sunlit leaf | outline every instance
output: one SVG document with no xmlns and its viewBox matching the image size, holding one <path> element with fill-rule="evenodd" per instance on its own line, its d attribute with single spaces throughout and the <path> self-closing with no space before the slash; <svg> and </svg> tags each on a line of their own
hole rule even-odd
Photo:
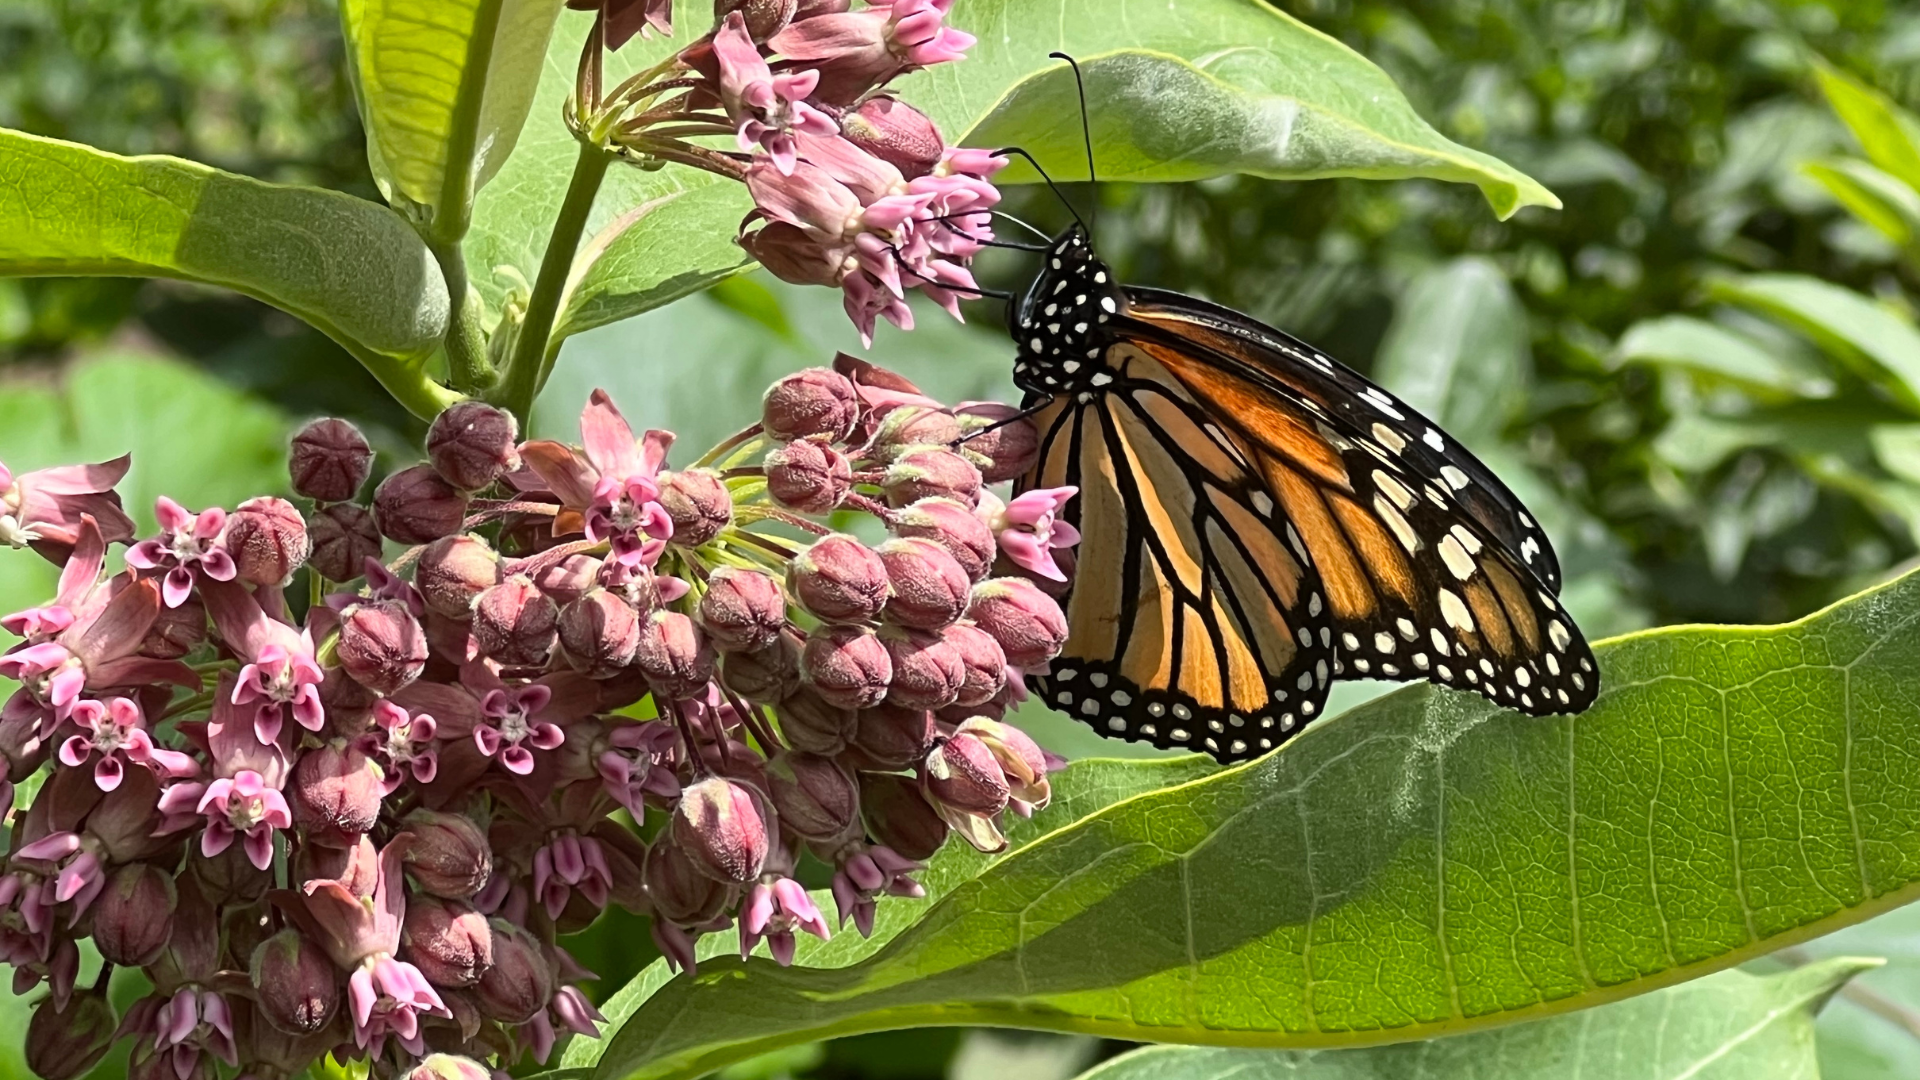
<svg viewBox="0 0 1920 1080">
<path fill-rule="evenodd" d="M 1761 274 L 1718 278 L 1708 281 L 1708 293 L 1712 298 L 1755 310 L 1788 322 L 1875 383 L 1908 410 L 1920 412 L 1920 333 L 1908 319 L 1869 297 L 1838 285 L 1803 275 L 1785 274 Z"/>
<path fill-rule="evenodd" d="M 1523 404 L 1532 373 L 1527 316 L 1501 270 L 1489 260 L 1468 256 L 1437 266 L 1417 276 L 1401 295 L 1375 361 L 1378 379 L 1470 447 L 1481 449 L 1495 442 Z"/>
<path fill-rule="evenodd" d="M 1912 242 L 1916 228 L 1920 228 L 1920 193 L 1897 178 L 1865 161 L 1850 158 L 1808 163 L 1802 169 L 1820 183 L 1850 212 L 1899 246 Z"/>
<path fill-rule="evenodd" d="M 1831 379 L 1731 328 L 1693 317 L 1676 315 L 1654 318 L 1634 324 L 1621 337 L 1613 355 L 1616 363 L 1638 363 L 1683 369 L 1713 381 L 1720 380 L 1771 396 L 1822 398 L 1834 392 Z"/>
<path fill-rule="evenodd" d="M 1820 87 L 1834 111 L 1853 134 L 1872 163 L 1914 189 L 1920 189 L 1920 125 L 1913 116 L 1876 90 L 1826 63 L 1815 63 L 1814 70 Z"/>
</svg>

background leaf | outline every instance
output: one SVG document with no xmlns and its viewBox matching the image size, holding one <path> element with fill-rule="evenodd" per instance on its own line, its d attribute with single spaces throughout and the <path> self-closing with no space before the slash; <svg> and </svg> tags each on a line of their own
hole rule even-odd
<svg viewBox="0 0 1920 1080">
<path fill-rule="evenodd" d="M 1848 979 L 1879 966 L 1872 960 L 1838 958 L 1764 977 L 1735 970 L 1581 1013 L 1452 1038 L 1360 1050 L 1288 1052 L 1162 1046 L 1127 1053 L 1083 1074 L 1085 1080 L 1429 1080 L 1818 1080 L 1813 1018 Z"/>
<path fill-rule="evenodd" d="M 1813 278 L 1798 275 L 1760 274 L 1718 278 L 1707 283 L 1710 297 L 1770 315 L 1802 330 L 1841 360 L 1848 362 L 1908 410 L 1920 412 L 1920 333 L 1908 319 L 1863 294 Z"/>
<path fill-rule="evenodd" d="M 1403 294 L 1376 360 L 1376 377 L 1476 452 L 1495 443 L 1526 400 L 1532 373 L 1527 318 L 1503 272 L 1490 259 L 1463 257 L 1432 267 L 1414 278 Z"/>
<path fill-rule="evenodd" d="M 1618 364 L 1639 363 L 1680 368 L 1772 397 L 1825 397 L 1834 391 L 1832 380 L 1734 329 L 1692 316 L 1668 315 L 1634 324 L 1619 340 L 1612 357 Z"/>
</svg>

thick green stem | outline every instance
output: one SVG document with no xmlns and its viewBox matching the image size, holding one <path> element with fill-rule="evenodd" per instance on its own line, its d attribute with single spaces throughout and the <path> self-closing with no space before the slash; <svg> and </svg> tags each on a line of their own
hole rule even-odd
<svg viewBox="0 0 1920 1080">
<path fill-rule="evenodd" d="M 358 344 L 343 342 L 346 348 L 382 385 L 392 397 L 416 417 L 429 422 L 453 404 L 465 399 L 466 395 L 442 386 L 427 375 L 420 364 L 375 352 Z"/>
<path fill-rule="evenodd" d="M 534 398 L 544 380 L 551 350 L 549 340 L 586 222 L 612 155 L 590 142 L 582 142 L 571 180 L 553 229 L 496 400 L 520 419 L 524 429 L 529 421 Z"/>
<path fill-rule="evenodd" d="M 463 253 L 458 242 L 431 244 L 431 249 L 442 270 L 450 300 L 451 312 L 445 343 L 449 364 L 450 381 L 455 390 L 468 395 L 484 392 L 495 382 L 496 374 L 488 357 L 486 338 L 481 323 L 482 312 L 479 296 L 469 285 Z"/>
</svg>

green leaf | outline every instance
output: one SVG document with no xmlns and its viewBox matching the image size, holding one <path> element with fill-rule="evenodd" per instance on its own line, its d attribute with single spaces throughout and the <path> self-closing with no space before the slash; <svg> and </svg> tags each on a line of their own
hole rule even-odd
<svg viewBox="0 0 1920 1080">
<path fill-rule="evenodd" d="M 1834 111 L 1853 134 L 1872 163 L 1913 189 L 1920 189 L 1920 122 L 1884 95 L 1847 74 L 1823 62 L 1818 62 L 1814 69 L 1819 86 Z"/>
<path fill-rule="evenodd" d="M 1722 381 L 1771 397 L 1828 398 L 1834 391 L 1833 381 L 1738 331 L 1703 319 L 1674 315 L 1645 320 L 1630 327 L 1617 344 L 1611 360 L 1617 364 L 1638 363 L 1682 369 L 1715 381 Z"/>
<path fill-rule="evenodd" d="M 1887 959 L 1885 966 L 1863 973 L 1821 1011 L 1817 1027 L 1821 1073 L 1830 1080 L 1905 1080 L 1920 1075 L 1920 905 L 1909 905 L 1811 942 L 1795 951 L 1796 957 L 1877 956 Z"/>
<path fill-rule="evenodd" d="M 1135 1039 L 1305 1049 L 1362 1046 L 1475 1030 L 1574 1011 L 1678 983 L 1887 910 L 1920 895 L 1920 791 L 1910 783 L 1920 704 L 1920 575 L 1911 575 L 1799 622 L 1777 627 L 1682 627 L 1637 634 L 1600 647 L 1606 693 L 1580 717 L 1528 718 L 1432 685 L 1408 687 L 1316 726 L 1263 760 L 1117 803 L 997 861 L 872 955 L 849 967 L 779 969 L 767 962 L 717 959 L 659 988 L 614 1036 L 596 1076 L 692 1077 L 754 1053 L 825 1036 L 932 1023 L 1037 1027 Z"/>
<path fill-rule="evenodd" d="M 1082 68 L 1100 177 L 1139 181 L 1193 180 L 1235 172 L 1284 179 L 1355 176 L 1383 179 L 1422 177 L 1477 184 L 1502 219 L 1527 205 L 1559 206 L 1558 200 L 1536 181 L 1491 156 L 1452 143 L 1419 117 L 1389 76 L 1356 52 L 1259 0 L 1183 0 L 1176 4 L 1073 0 L 958 0 L 948 22 L 980 38 L 964 62 L 939 66 L 900 81 L 900 96 L 931 114 L 955 143 L 988 147 L 1021 145 L 1036 156 L 1057 179 L 1087 176 L 1080 126 L 1080 98 L 1070 68 L 1046 55 L 1055 49 L 1073 55 Z M 1030 168 L 1018 164 L 1004 175 L 1011 180 L 1037 180 Z"/>
<path fill-rule="evenodd" d="M 1850 289 L 1807 276 L 1788 274 L 1764 274 L 1713 278 L 1706 284 L 1710 298 L 1767 314 L 1799 329 L 1837 358 L 1849 363 L 1863 376 L 1878 385 L 1909 411 L 1920 412 L 1920 330 L 1894 310 Z"/>
<path fill-rule="evenodd" d="M 1460 441 L 1477 449 L 1494 444 L 1523 403 L 1532 372 L 1527 316 L 1502 271 L 1486 258 L 1464 256 L 1419 274 L 1400 297 L 1375 362 L 1380 381 L 1443 426 Z"/>
<path fill-rule="evenodd" d="M 473 196 L 508 160 L 529 111 L 561 0 L 345 0 L 340 11 L 371 164 L 383 196 L 440 242 L 454 243 L 466 232 Z"/>
<path fill-rule="evenodd" d="M 1878 231 L 1895 244 L 1905 246 L 1913 241 L 1916 229 L 1920 227 L 1920 193 L 1890 174 L 1865 161 L 1850 157 L 1804 164 L 1803 171 L 1820 183 L 1852 214 Z"/>
<path fill-rule="evenodd" d="M 265 183 L 169 156 L 122 157 L 79 145 L 0 129 L 0 276 L 89 275 L 169 277 L 233 288 L 294 313 L 356 351 L 423 360 L 445 331 L 449 302 L 442 277 L 426 246 L 396 214 L 375 203 L 320 189 Z"/>
<path fill-rule="evenodd" d="M 1142 1049 L 1114 1058 L 1082 1075 L 1081 1080 L 1395 1080 L 1416 1076 L 1427 1080 L 1814 1080 L 1819 1076 L 1815 1051 L 1815 1014 L 1850 978 L 1880 966 L 1874 959 L 1838 958 L 1764 977 L 1734 970 L 1582 1013 L 1453 1038 L 1357 1050 L 1283 1052 L 1167 1046 Z"/>
</svg>

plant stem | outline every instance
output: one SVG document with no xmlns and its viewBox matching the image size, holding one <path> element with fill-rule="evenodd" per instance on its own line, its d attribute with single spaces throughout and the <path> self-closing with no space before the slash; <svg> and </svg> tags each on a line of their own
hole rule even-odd
<svg viewBox="0 0 1920 1080">
<path fill-rule="evenodd" d="M 442 386 L 427 375 L 423 368 L 423 361 L 408 361 L 374 351 L 356 342 L 336 338 L 382 385 L 392 397 L 416 417 L 429 422 L 453 404 L 465 399 L 465 395 Z"/>
<path fill-rule="evenodd" d="M 515 413 L 526 431 L 535 397 L 546 374 L 550 336 L 590 210 L 612 157 L 600 147 L 583 141 L 560 212 L 555 221 L 521 327 L 499 389 L 498 403 Z"/>
<path fill-rule="evenodd" d="M 447 334 L 444 342 L 448 356 L 450 381 L 455 390 L 470 395 L 487 390 L 497 378 L 489 359 L 477 294 L 470 288 L 463 253 L 458 242 L 443 243 L 435 242 L 430 247 L 441 268 L 449 295 L 451 310 Z"/>
</svg>

